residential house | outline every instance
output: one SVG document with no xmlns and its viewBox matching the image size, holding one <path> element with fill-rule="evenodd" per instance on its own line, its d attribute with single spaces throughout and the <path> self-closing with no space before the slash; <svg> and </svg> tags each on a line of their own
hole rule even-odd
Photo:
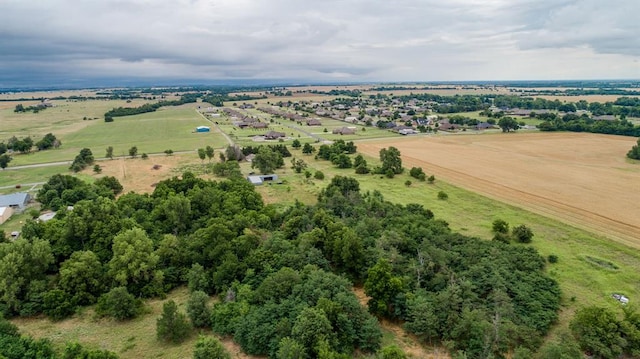
<svg viewBox="0 0 640 359">
<path fill-rule="evenodd" d="M 263 129 L 268 128 L 268 124 L 263 122 L 253 122 L 252 124 L 251 122 L 251 127 L 257 129 Z"/>
<path fill-rule="evenodd" d="M 355 128 L 346 127 L 342 127 L 342 128 L 335 129 L 331 132 L 334 134 L 347 135 L 351 135 L 355 134 L 356 131 Z"/>
<path fill-rule="evenodd" d="M 268 131 L 264 136 L 265 139 L 270 140 L 282 138 L 286 137 L 286 134 L 281 132 L 273 131 Z"/>
<path fill-rule="evenodd" d="M 313 118 L 312 119 L 308 119 L 306 122 L 307 126 L 319 126 L 321 125 L 321 121 L 319 119 Z"/>
</svg>

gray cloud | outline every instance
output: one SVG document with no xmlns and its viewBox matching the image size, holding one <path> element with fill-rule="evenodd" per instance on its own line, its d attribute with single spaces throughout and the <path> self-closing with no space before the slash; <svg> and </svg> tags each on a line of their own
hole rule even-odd
<svg viewBox="0 0 640 359">
<path fill-rule="evenodd" d="M 15 79 L 17 73 L 37 73 L 44 77 L 68 76 L 83 77 L 144 77 L 224 79 L 237 78 L 380 80 L 393 81 L 446 80 L 640 77 L 637 60 L 640 55 L 639 30 L 633 18 L 640 6 L 635 0 L 619 0 L 608 4 L 595 0 L 486 0 L 454 0 L 446 1 L 424 0 L 375 1 L 359 0 L 310 2 L 295 0 L 117 0 L 94 1 L 51 0 L 44 3 L 4 0 L 0 14 L 0 87 L 4 79 Z"/>
</svg>

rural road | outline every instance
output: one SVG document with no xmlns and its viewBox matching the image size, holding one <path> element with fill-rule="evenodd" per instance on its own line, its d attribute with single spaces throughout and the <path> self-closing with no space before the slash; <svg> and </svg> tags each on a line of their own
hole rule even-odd
<svg viewBox="0 0 640 359">
<path fill-rule="evenodd" d="M 34 164 L 15 166 L 10 166 L 4 169 L 5 171 L 12 170 L 16 170 L 32 168 L 36 168 L 52 166 L 71 165 L 72 161 L 67 160 L 67 161 L 50 162 Z M 150 153 L 146 154 L 150 157 L 166 156 L 165 152 L 161 152 L 157 153 Z M 195 150 L 185 150 L 183 151 L 174 151 L 173 154 L 179 154 L 194 153 L 194 151 Z M 131 156 L 121 155 L 123 156 L 114 156 L 113 159 L 125 159 Z M 95 158 L 95 161 L 106 161 L 111 159 L 104 157 L 100 158 Z M 197 153 L 196 149 L 195 153 Z"/>
<path fill-rule="evenodd" d="M 216 128 L 217 131 L 223 135 L 229 144 L 230 146 L 234 146 L 235 144 L 231 137 L 221 130 L 215 122 L 208 118 L 203 114 L 196 109 L 195 110 L 196 112 L 207 121 L 212 124 L 212 126 Z"/>
</svg>

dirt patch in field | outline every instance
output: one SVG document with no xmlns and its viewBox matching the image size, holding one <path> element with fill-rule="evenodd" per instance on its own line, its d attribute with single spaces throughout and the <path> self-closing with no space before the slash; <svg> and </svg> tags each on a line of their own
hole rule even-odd
<svg viewBox="0 0 640 359">
<path fill-rule="evenodd" d="M 94 175 L 96 178 L 104 176 L 113 176 L 117 178 L 124 187 L 123 193 L 127 193 L 131 191 L 138 193 L 151 193 L 155 189 L 154 184 L 177 175 L 171 170 L 178 167 L 187 161 L 179 156 L 167 156 L 163 154 L 158 156 L 151 156 L 147 159 L 142 159 L 139 157 L 134 159 L 128 158 L 121 158 L 96 162 L 101 166 L 102 170 L 100 175 L 93 174 L 92 166 L 85 171 Z"/>
<path fill-rule="evenodd" d="M 404 167 L 420 166 L 428 173 L 464 188 L 591 231 L 636 248 L 640 248 L 640 213 L 637 206 L 640 201 L 640 164 L 628 162 L 625 156 L 637 139 L 630 137 L 574 133 L 502 133 L 477 135 L 448 135 L 362 142 L 358 144 L 358 151 L 377 157 L 380 149 L 393 145 L 401 151 Z"/>
</svg>

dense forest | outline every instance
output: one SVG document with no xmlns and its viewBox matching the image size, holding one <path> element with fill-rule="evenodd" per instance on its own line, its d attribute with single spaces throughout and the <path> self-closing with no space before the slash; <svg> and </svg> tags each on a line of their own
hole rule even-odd
<svg viewBox="0 0 640 359">
<path fill-rule="evenodd" d="M 483 241 L 454 233 L 421 204 L 397 205 L 384 200 L 380 192 L 361 193 L 356 179 L 338 176 L 319 194 L 317 205 L 298 204 L 281 210 L 266 205 L 246 180 L 204 181 L 186 172 L 182 177 L 161 181 L 151 195 L 128 193 L 115 198 L 122 188 L 111 176 L 91 185 L 66 175 L 54 175 L 37 195 L 43 206 L 59 210 L 54 220 L 42 223 L 31 221 L 24 226 L 20 240 L 0 245 L 0 309 L 6 317 L 44 313 L 56 321 L 73 314 L 77 307 L 95 304 L 98 313 L 120 319 L 136 316 L 139 301 L 130 298 L 160 297 L 177 286 L 187 285 L 194 294 L 202 292 L 222 298 L 198 324 L 212 327 L 215 333 L 231 336 L 247 353 L 279 358 L 292 351 L 305 354 L 299 357 L 349 358 L 357 351 L 365 353 L 379 351 L 382 333 L 375 317 L 400 322 L 427 343 L 438 343 L 469 358 L 502 357 L 513 350 L 534 352 L 557 317 L 560 299 L 559 285 L 544 274 L 545 260 L 530 247 L 498 241 Z M 351 286 L 362 286 L 369 297 L 368 310 L 359 303 Z"/>
</svg>

